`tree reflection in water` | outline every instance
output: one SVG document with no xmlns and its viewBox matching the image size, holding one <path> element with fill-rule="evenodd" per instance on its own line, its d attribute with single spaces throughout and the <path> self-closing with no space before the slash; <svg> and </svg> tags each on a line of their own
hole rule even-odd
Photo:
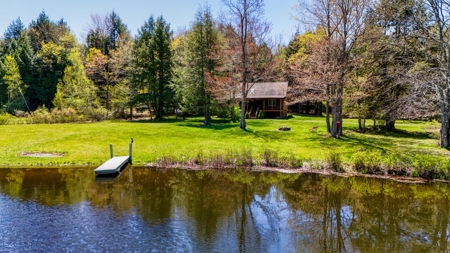
<svg viewBox="0 0 450 253">
<path fill-rule="evenodd" d="M 445 184 L 406 184 L 390 181 L 355 177 L 347 178 L 330 176 L 250 172 L 242 170 L 224 171 L 193 171 L 170 169 L 134 168 L 126 170 L 122 176 L 110 182 L 96 182 L 91 169 L 65 169 L 0 169 L 0 194 L 11 199 L 15 199 L 26 205 L 28 201 L 50 208 L 57 215 L 61 205 L 77 207 L 90 223 L 77 225 L 83 227 L 90 226 L 94 223 L 100 227 L 106 226 L 98 217 L 114 214 L 115 229 L 127 238 L 139 241 L 139 247 L 154 245 L 166 250 L 176 248 L 181 250 L 211 252 L 218 251 L 241 252 L 448 252 L 449 220 L 449 204 L 450 188 Z M 31 213 L 33 221 L 46 220 L 38 213 Z M 0 218 L 6 220 L 14 210 L 7 210 Z M 109 210 L 106 214 L 96 215 L 103 210 Z M 61 249 L 68 249 L 59 241 Z M 86 202 L 91 208 L 85 209 Z"/>
</svg>

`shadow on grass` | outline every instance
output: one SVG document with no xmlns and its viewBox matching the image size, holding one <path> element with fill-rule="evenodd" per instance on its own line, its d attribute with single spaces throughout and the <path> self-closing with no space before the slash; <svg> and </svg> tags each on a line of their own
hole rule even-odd
<svg viewBox="0 0 450 253">
<path fill-rule="evenodd" d="M 339 140 L 343 141 L 348 143 L 348 145 L 365 147 L 367 149 L 374 150 L 378 150 L 384 153 L 388 151 L 385 147 L 392 147 L 393 143 L 393 141 L 387 140 L 381 140 L 377 139 L 376 142 L 367 138 L 358 138 L 347 135 L 343 135 Z"/>
<path fill-rule="evenodd" d="M 152 120 L 148 119 L 142 120 L 136 120 L 128 121 L 126 122 L 135 123 L 143 123 L 158 124 L 165 123 L 163 124 L 172 123 L 187 123 L 185 124 L 192 123 L 196 123 L 203 124 L 203 118 L 186 118 L 185 120 L 181 119 L 177 119 L 169 118 L 168 119 Z M 213 125 L 216 124 L 230 124 L 232 120 L 226 119 L 212 119 L 211 122 Z"/>
<path fill-rule="evenodd" d="M 358 133 L 363 135 L 366 134 L 370 134 L 380 136 L 399 138 L 414 139 L 435 139 L 432 133 L 428 132 L 410 132 L 405 130 L 397 129 L 396 129 L 392 131 L 387 131 L 383 129 L 368 129 L 367 128 L 365 132 L 361 132 L 356 128 L 352 128 L 349 130 L 351 130 Z"/>
</svg>

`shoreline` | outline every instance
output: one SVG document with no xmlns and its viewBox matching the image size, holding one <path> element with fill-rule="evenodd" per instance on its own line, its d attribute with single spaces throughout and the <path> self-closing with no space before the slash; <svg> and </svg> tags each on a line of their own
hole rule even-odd
<svg viewBox="0 0 450 253">
<path fill-rule="evenodd" d="M 133 164 L 132 166 L 144 168 L 153 168 L 162 170 L 167 169 L 175 169 L 197 171 L 201 171 L 212 170 L 216 171 L 237 170 L 241 169 L 251 172 L 274 172 L 288 174 L 312 174 L 328 176 L 349 177 L 361 177 L 379 179 L 411 184 L 420 184 L 437 182 L 450 183 L 450 180 L 440 179 L 431 179 L 420 177 L 421 176 L 416 177 L 405 175 L 392 175 L 385 173 L 362 173 L 355 171 L 350 171 L 338 172 L 324 167 L 317 169 L 313 169 L 310 165 L 299 168 L 276 167 L 259 165 L 249 166 L 224 166 L 220 168 L 215 168 L 208 165 L 173 163 L 167 164 L 151 163 L 139 164 Z M 41 169 L 48 168 L 52 169 L 63 168 L 67 169 L 76 168 L 94 169 L 101 165 L 86 164 L 82 165 L 72 164 L 56 164 L 52 165 L 46 164 L 48 165 L 36 166 L 24 166 L 16 165 L 0 166 L 0 170 L 3 169 Z"/>
<path fill-rule="evenodd" d="M 263 166 L 241 167 L 229 166 L 218 169 L 216 168 L 212 168 L 207 165 L 190 165 L 172 164 L 164 166 L 158 165 L 154 163 L 149 163 L 142 167 L 146 167 L 160 169 L 177 169 L 197 171 L 214 170 L 218 170 L 220 171 L 241 169 L 246 170 L 252 172 L 275 172 L 287 174 L 313 174 L 329 176 L 350 177 L 361 177 L 378 179 L 389 180 L 402 183 L 416 184 L 420 184 L 437 182 L 441 182 L 450 183 L 450 180 L 432 179 L 428 179 L 420 177 L 414 177 L 403 175 L 375 174 L 365 174 L 353 171 L 351 172 L 338 172 L 325 168 L 321 169 L 301 168 L 293 168 L 273 167 Z"/>
</svg>

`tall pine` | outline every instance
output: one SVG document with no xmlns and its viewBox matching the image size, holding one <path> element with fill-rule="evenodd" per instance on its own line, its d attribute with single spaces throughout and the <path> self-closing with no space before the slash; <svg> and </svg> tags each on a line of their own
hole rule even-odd
<svg viewBox="0 0 450 253">
<path fill-rule="evenodd" d="M 166 23 L 163 17 L 158 17 L 156 22 L 152 16 L 144 24 L 139 31 L 133 50 L 133 67 L 134 71 L 132 77 L 133 88 L 138 92 L 134 95 L 134 99 L 135 104 L 142 104 L 147 106 L 149 110 L 154 111 L 156 119 L 162 119 L 164 114 L 174 108 L 174 93 L 170 86 L 170 82 L 172 77 L 172 54 L 170 46 L 171 42 L 171 34 L 170 25 Z"/>
</svg>

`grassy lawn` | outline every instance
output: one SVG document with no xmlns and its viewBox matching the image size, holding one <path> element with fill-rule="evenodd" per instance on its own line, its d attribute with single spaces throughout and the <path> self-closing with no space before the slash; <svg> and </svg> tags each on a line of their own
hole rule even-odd
<svg viewBox="0 0 450 253">
<path fill-rule="evenodd" d="M 373 131 L 364 134 L 356 132 L 357 120 L 344 120 L 344 136 L 339 139 L 330 138 L 326 130 L 324 117 L 311 117 L 297 116 L 288 119 L 268 120 L 247 120 L 248 127 L 246 131 L 239 129 L 238 124 L 214 120 L 212 126 L 202 126 L 202 118 L 192 118 L 182 121 L 171 119 L 158 122 L 119 122 L 109 121 L 98 123 L 73 124 L 29 125 L 0 125 L 0 167 L 23 167 L 71 165 L 98 165 L 109 159 L 109 144 L 113 143 L 115 155 L 127 155 L 130 138 L 134 138 L 133 163 L 141 165 L 157 161 L 164 157 L 181 162 L 194 159 L 205 159 L 219 155 L 226 156 L 234 156 L 244 153 L 251 156 L 255 160 L 263 160 L 264 154 L 275 155 L 279 160 L 294 159 L 301 161 L 324 161 L 330 152 L 338 153 L 344 162 L 350 161 L 355 153 L 368 152 L 382 157 L 395 156 L 405 156 L 410 157 L 427 155 L 446 158 L 450 153 L 446 150 L 438 147 L 439 124 L 435 123 L 398 121 L 396 126 L 399 130 L 393 133 L 388 133 L 381 131 Z M 22 152 L 38 152 L 65 153 L 63 157 L 23 157 L 18 155 Z M 284 132 L 277 129 L 282 126 L 289 126 L 293 130 Z M 314 126 L 318 126 L 317 132 L 308 131 Z"/>
</svg>

